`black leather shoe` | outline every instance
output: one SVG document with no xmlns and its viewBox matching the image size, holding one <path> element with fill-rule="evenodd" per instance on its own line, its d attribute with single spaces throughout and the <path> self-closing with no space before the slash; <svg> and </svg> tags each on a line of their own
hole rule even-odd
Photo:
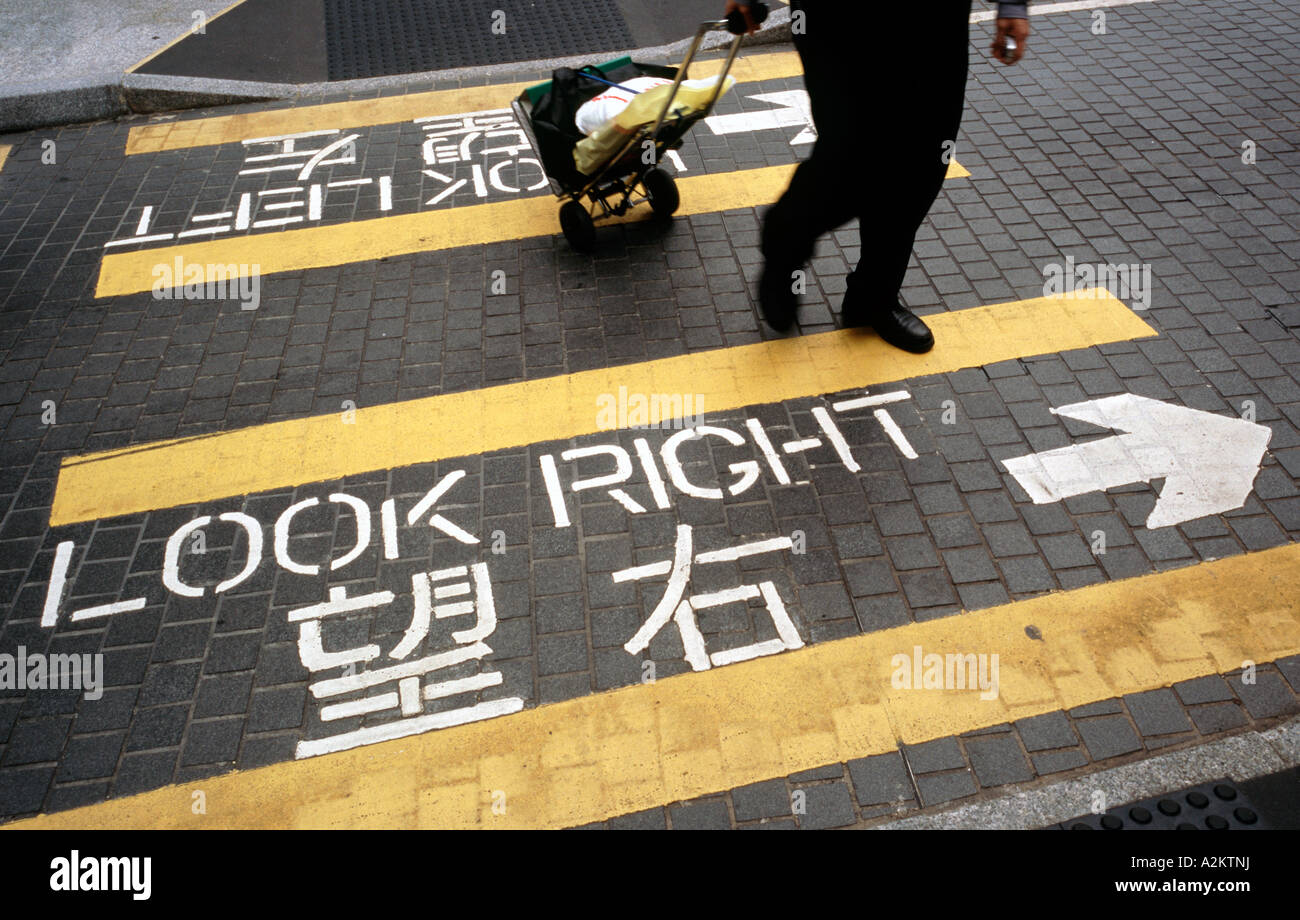
<svg viewBox="0 0 1300 920">
<path fill-rule="evenodd" d="M 922 320 L 905 307 L 895 302 L 892 306 L 867 312 L 845 305 L 841 315 L 844 327 L 869 327 L 874 329 L 885 342 L 912 353 L 925 353 L 932 349 L 934 344 L 933 334 Z"/>
<path fill-rule="evenodd" d="M 792 289 L 794 268 L 776 266 L 768 260 L 765 264 L 759 284 L 759 306 L 764 319 L 776 332 L 787 332 L 794 323 L 797 307 L 797 298 Z"/>
</svg>

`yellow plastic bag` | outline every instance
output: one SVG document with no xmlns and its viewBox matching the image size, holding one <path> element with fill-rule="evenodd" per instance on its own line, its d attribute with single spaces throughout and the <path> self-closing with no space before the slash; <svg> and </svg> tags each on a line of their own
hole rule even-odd
<svg viewBox="0 0 1300 920">
<path fill-rule="evenodd" d="M 672 85 L 663 85 L 645 91 L 635 96 L 625 109 L 606 122 L 591 135 L 576 144 L 573 154 L 576 168 L 584 174 L 590 174 L 601 166 L 633 135 L 643 126 L 654 124 L 672 92 Z M 686 116 L 703 110 L 712 98 L 717 85 L 717 77 L 683 81 L 673 99 L 672 107 L 665 119 L 665 123 L 679 116 Z M 728 75 L 719 96 L 726 93 L 735 83 L 734 77 Z"/>
</svg>

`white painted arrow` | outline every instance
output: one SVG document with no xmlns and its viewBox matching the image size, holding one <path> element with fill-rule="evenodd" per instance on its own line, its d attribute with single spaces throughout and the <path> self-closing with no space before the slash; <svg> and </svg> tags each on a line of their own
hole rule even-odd
<svg viewBox="0 0 1300 920">
<path fill-rule="evenodd" d="M 806 90 L 794 90 L 752 95 L 747 98 L 775 104 L 779 108 L 709 117 L 704 120 L 713 132 L 718 135 L 758 131 L 800 125 L 805 127 L 790 143 L 796 145 L 814 142 L 818 138 L 811 114 L 809 97 Z"/>
<path fill-rule="evenodd" d="M 1053 408 L 1054 413 L 1126 433 L 1115 436 L 1006 460 L 1003 464 L 1037 505 L 1127 484 L 1165 478 L 1164 487 L 1145 525 L 1149 528 L 1164 527 L 1242 507 L 1249 495 L 1272 430 L 1254 422 L 1174 405 L 1130 393 Z"/>
</svg>

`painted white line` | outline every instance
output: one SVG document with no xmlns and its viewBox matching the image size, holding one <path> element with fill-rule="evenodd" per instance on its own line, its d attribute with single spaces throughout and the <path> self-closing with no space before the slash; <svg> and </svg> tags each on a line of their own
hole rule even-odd
<svg viewBox="0 0 1300 920">
<path fill-rule="evenodd" d="M 917 459 L 918 455 L 902 431 L 887 410 L 877 409 L 873 414 L 902 454 L 909 459 Z"/>
<path fill-rule="evenodd" d="M 1030 3 L 1028 9 L 1032 17 L 1053 13 L 1132 5 L 1142 3 L 1158 2 L 1156 0 L 1070 0 L 1070 2 L 1062 2 L 1046 4 Z M 974 23 L 995 20 L 997 15 L 996 11 L 981 11 L 971 15 L 970 22 Z"/>
<path fill-rule="evenodd" d="M 128 612 L 142 609 L 146 604 L 146 598 L 142 597 L 88 608 L 71 613 L 71 621 L 76 622 L 88 619 L 99 618 L 122 612 Z"/>
<path fill-rule="evenodd" d="M 147 236 L 133 237 L 120 240 L 111 241 L 104 244 L 104 248 L 108 248 L 136 243 L 145 243 L 173 239 L 173 233 L 166 233 Z"/>
<path fill-rule="evenodd" d="M 790 478 L 785 468 L 766 433 L 757 419 L 749 418 L 746 424 L 780 484 L 786 485 L 790 484 Z"/>
<path fill-rule="evenodd" d="M 666 560 L 660 562 L 629 568 L 613 573 L 613 580 L 619 583 L 656 577 L 662 575 L 667 575 L 671 571 L 672 563 Z"/>
<path fill-rule="evenodd" d="M 352 508 L 355 517 L 357 534 L 355 547 L 347 553 L 331 562 L 330 567 L 331 571 L 342 568 L 360 556 L 369 545 L 371 534 L 371 516 L 369 506 L 359 498 L 342 493 L 334 493 L 329 496 L 331 502 L 345 504 Z"/>
<path fill-rule="evenodd" d="M 466 475 L 466 470 L 455 470 L 445 476 L 426 493 L 407 514 L 407 525 L 414 525 L 419 518 L 439 501 L 441 497 Z"/>
<path fill-rule="evenodd" d="M 273 136 L 243 140 L 243 145 L 278 142 L 308 137 L 328 135 L 337 133 L 338 129 L 327 129 L 299 133 Z"/>
<path fill-rule="evenodd" d="M 861 468 L 852 455 L 851 449 L 825 408 L 818 406 L 810 410 L 819 423 L 845 467 L 851 472 L 858 472 Z"/>
<path fill-rule="evenodd" d="M 837 412 L 843 412 L 862 408 L 878 406 L 906 400 L 911 398 L 910 394 L 904 391 L 894 391 L 889 393 L 869 395 L 852 399 L 834 402 L 831 407 Z"/>
<path fill-rule="evenodd" d="M 398 558 L 398 543 L 395 504 L 395 499 L 386 499 L 381 506 L 381 525 L 385 559 L 392 560 Z"/>
<path fill-rule="evenodd" d="M 696 556 L 695 561 L 699 564 L 707 564 L 715 562 L 732 561 L 747 556 L 793 548 L 793 543 L 790 537 L 779 537 L 714 551 L 702 552 Z"/>
<path fill-rule="evenodd" d="M 401 719 L 397 721 L 319 740 L 299 742 L 295 755 L 298 759 L 346 750 L 363 745 L 401 738 L 434 730 L 514 713 L 523 709 L 523 699 L 510 698 L 502 700 L 481 703 L 472 707 L 418 717 Z"/>
<path fill-rule="evenodd" d="M 66 585 L 66 578 L 74 545 L 73 541 L 62 541 L 57 547 L 42 615 L 41 626 L 47 628 L 55 626 L 57 622 L 59 605 Z"/>
</svg>

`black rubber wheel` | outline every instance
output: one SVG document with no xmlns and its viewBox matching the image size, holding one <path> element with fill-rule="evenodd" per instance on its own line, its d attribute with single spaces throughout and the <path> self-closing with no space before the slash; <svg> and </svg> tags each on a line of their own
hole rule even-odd
<svg viewBox="0 0 1300 920">
<path fill-rule="evenodd" d="M 657 167 L 650 170 L 645 176 L 642 183 L 646 190 L 650 205 L 656 216 L 667 217 L 673 214 L 679 208 L 680 198 L 677 186 L 673 177 L 661 169 Z"/>
<path fill-rule="evenodd" d="M 593 218 L 580 201 L 570 200 L 562 205 L 559 212 L 559 217 L 563 234 L 573 250 L 582 253 L 588 253 L 594 248 L 595 238 L 595 228 Z"/>
</svg>

